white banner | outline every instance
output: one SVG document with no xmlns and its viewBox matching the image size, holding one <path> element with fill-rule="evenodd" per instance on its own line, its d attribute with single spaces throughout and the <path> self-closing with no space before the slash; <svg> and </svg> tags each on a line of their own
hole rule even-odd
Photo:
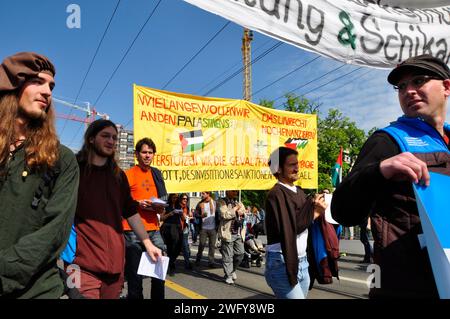
<svg viewBox="0 0 450 319">
<path fill-rule="evenodd" d="M 429 54 L 442 59 L 448 63 L 450 58 L 450 6 L 435 6 L 449 1 L 432 0 L 429 8 L 423 8 L 429 1 L 413 1 L 414 6 L 410 8 L 389 6 L 384 3 L 395 3 L 406 6 L 407 0 L 376 1 L 372 0 L 184 0 L 210 12 L 214 13 L 245 27 L 299 47 L 347 63 L 383 68 L 391 68 L 407 58 L 422 54 Z"/>
</svg>

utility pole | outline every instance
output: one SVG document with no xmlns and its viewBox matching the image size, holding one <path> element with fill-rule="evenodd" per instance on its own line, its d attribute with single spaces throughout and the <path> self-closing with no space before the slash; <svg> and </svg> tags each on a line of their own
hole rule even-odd
<svg viewBox="0 0 450 319">
<path fill-rule="evenodd" d="M 244 35 L 242 39 L 242 43 L 243 65 L 243 99 L 251 102 L 252 96 L 252 85 L 251 62 L 251 42 L 253 39 L 253 33 L 251 30 L 244 28 Z"/>
</svg>

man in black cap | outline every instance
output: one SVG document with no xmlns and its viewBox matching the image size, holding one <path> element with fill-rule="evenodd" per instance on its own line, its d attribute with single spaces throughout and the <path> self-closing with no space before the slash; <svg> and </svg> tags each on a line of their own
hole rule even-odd
<svg viewBox="0 0 450 319">
<path fill-rule="evenodd" d="M 55 114 L 51 99 L 54 82 L 55 69 L 52 63 L 44 56 L 30 52 L 23 52 L 7 57 L 0 66 L 0 252 L 0 298 L 59 298 L 63 292 L 63 283 L 60 278 L 56 262 L 67 241 L 76 207 L 79 171 L 73 152 L 59 143 L 54 123 Z"/>
<path fill-rule="evenodd" d="M 387 127 L 374 133 L 365 143 L 351 172 L 334 192 L 331 209 L 333 218 L 345 226 L 360 224 L 363 219 L 370 215 L 374 240 L 374 262 L 380 266 L 380 278 L 380 282 L 376 282 L 370 293 L 370 298 L 438 298 L 438 295 L 428 255 L 422 239 L 422 230 L 413 189 L 411 183 L 419 183 L 431 187 L 429 171 L 450 175 L 450 157 L 449 146 L 450 126 L 445 123 L 448 96 L 450 95 L 450 70 L 442 60 L 428 55 L 422 55 L 405 60 L 389 73 L 388 80 L 398 92 L 399 101 L 404 115 Z"/>
</svg>

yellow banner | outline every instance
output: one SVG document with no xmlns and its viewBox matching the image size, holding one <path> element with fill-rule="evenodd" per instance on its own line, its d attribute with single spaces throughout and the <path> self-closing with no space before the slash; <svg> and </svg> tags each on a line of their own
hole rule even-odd
<svg viewBox="0 0 450 319">
<path fill-rule="evenodd" d="M 203 97 L 162 91 L 134 85 L 134 134 L 135 142 L 144 137 L 149 137 L 155 142 L 157 150 L 152 165 L 159 168 L 162 172 L 169 192 L 185 192 L 238 189 L 243 190 L 262 190 L 271 188 L 277 180 L 271 175 L 268 165 L 268 159 L 272 151 L 281 146 L 294 147 L 299 153 L 299 185 L 304 188 L 317 189 L 318 177 L 317 140 L 317 116 L 270 109 L 242 100 Z"/>
</svg>

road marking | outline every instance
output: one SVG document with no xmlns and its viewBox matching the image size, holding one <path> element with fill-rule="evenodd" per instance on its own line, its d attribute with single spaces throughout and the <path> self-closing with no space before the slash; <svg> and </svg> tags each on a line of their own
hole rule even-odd
<svg viewBox="0 0 450 319">
<path fill-rule="evenodd" d="M 367 281 L 365 280 L 354 279 L 352 278 L 347 277 L 339 276 L 340 281 L 341 280 L 353 282 L 361 284 L 367 285 Z"/>
<path fill-rule="evenodd" d="M 174 282 L 166 279 L 165 282 L 165 286 L 187 297 L 191 299 L 207 299 L 207 297 L 201 295 L 182 286 L 177 284 Z"/>
</svg>

